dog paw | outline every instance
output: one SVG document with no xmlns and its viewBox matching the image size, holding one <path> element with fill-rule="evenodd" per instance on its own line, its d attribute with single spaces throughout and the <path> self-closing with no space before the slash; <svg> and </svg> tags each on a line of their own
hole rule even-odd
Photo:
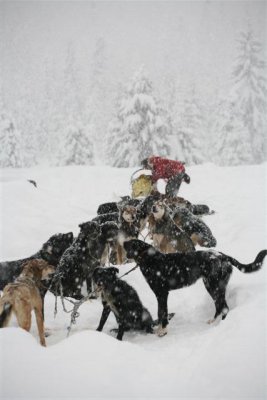
<svg viewBox="0 0 267 400">
<path fill-rule="evenodd" d="M 162 326 L 159 326 L 157 330 L 157 334 L 159 337 L 163 337 L 164 336 L 168 333 L 167 328 L 168 327 L 163 328 Z"/>
<path fill-rule="evenodd" d="M 209 319 L 207 322 L 207 324 L 211 324 L 210 325 L 216 321 L 216 320 L 214 317 L 213 319 Z"/>
</svg>

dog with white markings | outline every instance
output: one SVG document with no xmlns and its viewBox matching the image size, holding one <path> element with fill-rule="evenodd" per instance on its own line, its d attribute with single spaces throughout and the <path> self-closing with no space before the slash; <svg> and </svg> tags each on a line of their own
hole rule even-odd
<svg viewBox="0 0 267 400">
<path fill-rule="evenodd" d="M 102 331 L 110 313 L 113 312 L 118 324 L 118 328 L 117 339 L 121 341 L 125 331 L 134 330 L 140 330 L 149 333 L 153 333 L 153 320 L 148 310 L 143 306 L 139 297 L 135 289 L 126 282 L 117 277 L 118 269 L 114 267 L 104 268 L 95 268 L 92 279 L 95 290 L 101 296 L 103 307 L 101 318 L 97 330 Z"/>
<path fill-rule="evenodd" d="M 231 257 L 220 252 L 215 252 L 214 250 L 204 251 L 198 251 L 182 254 L 183 253 L 164 254 L 158 251 L 152 246 L 140 240 L 135 240 L 124 242 L 124 247 L 126 251 L 127 257 L 132 258 L 140 267 L 140 269 L 146 280 L 156 297 L 158 302 L 158 312 L 159 326 L 158 335 L 162 336 L 167 333 L 168 317 L 168 295 L 171 290 L 180 289 L 194 284 L 198 279 L 202 278 L 206 289 L 212 298 L 214 302 L 216 310 L 214 317 L 210 322 L 212 322 L 221 315 L 224 320 L 229 310 L 225 297 L 227 286 L 234 267 L 245 273 L 252 273 L 260 269 L 267 254 L 267 250 L 263 250 L 259 252 L 254 261 L 249 264 L 243 264 Z"/>
</svg>

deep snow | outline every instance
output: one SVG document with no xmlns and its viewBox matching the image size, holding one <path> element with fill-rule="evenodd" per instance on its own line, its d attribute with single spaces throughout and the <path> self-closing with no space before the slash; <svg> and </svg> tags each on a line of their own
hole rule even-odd
<svg viewBox="0 0 267 400">
<path fill-rule="evenodd" d="M 66 338 L 70 315 L 63 313 L 59 304 L 59 313 L 54 320 L 54 298 L 51 294 L 47 295 L 45 304 L 46 324 L 52 334 L 47 339 L 47 349 L 39 346 L 35 320 L 30 334 L 16 327 L 16 321 L 12 319 L 11 328 L 0 329 L 0 394 L 3 399 L 23 398 L 27 399 L 94 398 L 218 398 L 222 399 L 239 398 L 259 399 L 266 397 L 266 261 L 263 269 L 256 274 L 243 274 L 235 269 L 228 287 L 227 298 L 230 311 L 225 321 L 219 321 L 210 326 L 206 322 L 214 313 L 214 305 L 200 280 L 190 288 L 170 292 L 169 301 L 169 312 L 176 313 L 169 326 L 168 335 L 162 338 L 138 333 L 125 333 L 123 342 L 117 341 L 109 330 L 117 325 L 114 318 L 110 317 L 102 333 L 95 332 L 101 313 L 101 305 L 99 301 L 86 302 L 80 309 L 80 316 L 72 329 L 70 337 Z M 97 207 L 102 202 L 116 200 L 118 196 L 130 193 L 129 181 L 133 170 L 102 167 L 68 167 L 64 168 L 42 168 L 0 171 L 1 191 L 0 260 L 10 260 L 33 254 L 53 233 L 72 231 L 78 234 L 78 224 L 95 216 Z M 266 165 L 222 168 L 211 164 L 188 168 L 191 179 L 190 185 L 183 184 L 180 195 L 195 203 L 205 203 L 215 210 L 215 214 L 204 218 L 217 239 L 217 249 L 237 258 L 241 262 L 247 263 L 252 261 L 260 250 L 266 247 Z M 138 269 L 124 278 L 135 287 L 144 304 L 156 319 L 156 299 Z M 26 179 L 36 179 L 38 186 L 37 190 Z M 121 275 L 133 266 L 121 266 Z"/>
</svg>

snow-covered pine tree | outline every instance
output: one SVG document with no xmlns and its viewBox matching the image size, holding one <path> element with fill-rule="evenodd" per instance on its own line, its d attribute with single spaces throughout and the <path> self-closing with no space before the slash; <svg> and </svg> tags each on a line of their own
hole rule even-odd
<svg viewBox="0 0 267 400">
<path fill-rule="evenodd" d="M 204 121 L 203 130 L 205 133 L 205 140 L 203 146 L 206 162 L 212 162 L 217 163 L 218 159 L 218 154 L 215 153 L 215 149 L 218 144 L 218 138 L 222 122 L 223 124 L 225 114 L 224 105 L 225 102 L 218 88 L 214 89 L 212 99 L 209 95 L 205 100 L 204 113 Z"/>
<path fill-rule="evenodd" d="M 110 105 L 113 104 L 112 93 L 110 86 L 109 80 L 107 77 L 107 49 L 105 40 L 100 36 L 96 41 L 91 65 L 90 78 L 90 84 L 87 91 L 85 106 L 85 116 L 86 124 L 91 127 L 94 142 L 95 160 L 96 163 L 103 162 L 104 154 L 105 150 L 104 149 L 105 138 L 111 116 L 111 109 Z"/>
<path fill-rule="evenodd" d="M 37 117 L 37 112 L 38 108 L 36 102 L 32 101 L 31 94 L 26 87 L 21 95 L 17 97 L 14 108 L 13 115 L 16 111 L 16 123 L 17 127 L 21 133 L 21 139 L 20 143 L 21 149 L 21 154 L 23 153 L 23 167 L 29 167 L 33 166 L 37 164 L 39 160 L 40 144 L 39 142 L 41 137 L 40 125 L 40 121 Z"/>
<path fill-rule="evenodd" d="M 249 143 L 249 133 L 247 129 L 244 125 L 240 114 L 238 114 L 238 110 L 235 104 L 228 100 L 221 99 L 217 106 L 216 115 L 216 121 L 213 126 L 213 130 L 216 135 L 211 142 L 212 154 L 212 161 L 220 165 L 232 165 L 247 164 L 252 162 L 252 155 Z"/>
<path fill-rule="evenodd" d="M 204 151 L 204 146 L 203 144 L 205 141 L 203 129 L 203 112 L 202 107 L 196 93 L 194 86 L 188 96 L 184 101 L 183 109 L 180 120 L 180 125 L 178 125 L 178 130 L 177 134 L 182 147 L 183 157 L 183 161 L 188 165 L 199 164 L 205 162 Z"/>
<path fill-rule="evenodd" d="M 76 60 L 75 51 L 72 43 L 69 43 L 66 52 L 65 67 L 63 73 L 63 84 L 60 91 L 61 98 L 57 100 L 59 100 L 62 107 L 62 112 L 63 116 L 67 118 L 70 115 L 81 113 L 82 107 L 83 106 L 80 93 L 82 85 L 79 79 L 79 69 L 78 64 Z"/>
<path fill-rule="evenodd" d="M 62 153 L 62 157 L 60 161 L 62 165 L 92 165 L 94 160 L 93 155 L 93 146 L 90 140 L 89 136 L 85 130 L 83 124 L 77 120 L 69 120 L 69 121 L 66 127 L 67 129 L 64 148 L 64 152 Z"/>
<path fill-rule="evenodd" d="M 39 155 L 41 163 L 45 163 L 51 165 L 55 164 L 55 151 L 57 148 L 56 143 L 58 143 L 58 138 L 55 138 L 54 119 L 57 112 L 55 101 L 55 93 L 57 89 L 56 84 L 55 86 L 54 70 L 46 59 L 45 66 L 45 74 L 42 91 L 44 96 L 41 98 L 40 105 L 41 112 L 39 117 L 40 119 L 40 127 L 42 134 L 40 137 L 40 151 Z"/>
<path fill-rule="evenodd" d="M 110 165 L 118 167 L 131 167 L 140 165 L 141 161 L 145 158 L 152 155 L 170 156 L 170 144 L 169 144 L 171 132 L 164 112 L 157 102 L 153 94 L 152 84 L 146 75 L 142 66 L 136 73 L 130 83 L 126 91 L 126 95 L 122 100 L 116 117 L 109 126 L 108 138 L 108 158 Z"/>
<path fill-rule="evenodd" d="M 241 122 L 245 128 L 244 136 L 240 135 L 240 145 L 243 147 L 244 140 L 249 140 L 250 151 L 252 155 L 252 162 L 259 163 L 266 159 L 266 129 L 267 125 L 266 108 L 267 101 L 266 77 L 266 65 L 262 58 L 262 48 L 260 42 L 255 39 L 254 34 L 250 28 L 245 32 L 241 32 L 238 41 L 238 55 L 236 63 L 233 70 L 233 80 L 234 84 L 233 91 L 233 100 L 241 118 Z M 250 135 L 247 136 L 247 131 Z"/>
<path fill-rule="evenodd" d="M 165 68 L 161 82 L 162 87 L 160 92 L 160 96 L 164 109 L 167 110 L 167 118 L 168 124 L 172 133 L 170 140 L 171 148 L 171 158 L 183 161 L 184 157 L 181 144 L 179 140 L 179 136 L 177 134 L 181 119 L 181 114 L 183 102 L 183 92 L 182 88 L 177 79 L 175 75 L 171 73 L 167 73 Z"/>
<path fill-rule="evenodd" d="M 4 100 L 0 99 L 0 168 L 12 167 L 17 168 L 23 166 L 21 150 L 21 133 L 17 130 L 13 120 L 12 120 L 8 114 L 4 109 L 3 101 Z"/>
<path fill-rule="evenodd" d="M 82 104 L 80 96 L 78 74 L 75 61 L 74 52 L 71 45 L 69 45 L 66 60 L 66 64 L 64 72 L 64 84 L 62 88 L 63 101 L 61 103 L 61 112 L 54 116 L 54 126 L 56 138 L 60 140 L 60 146 L 58 146 L 57 161 L 57 165 L 89 165 L 93 164 L 94 157 L 93 152 L 93 147 L 91 139 L 91 129 L 83 120 Z"/>
</svg>

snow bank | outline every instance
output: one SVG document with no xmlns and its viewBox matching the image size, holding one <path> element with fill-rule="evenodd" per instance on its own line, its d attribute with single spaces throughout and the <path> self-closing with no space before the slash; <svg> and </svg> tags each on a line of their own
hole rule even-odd
<svg viewBox="0 0 267 400">
<path fill-rule="evenodd" d="M 72 329 L 70 337 L 66 338 L 70 315 L 63 313 L 61 305 L 54 320 L 54 298 L 51 294 L 47 295 L 45 305 L 46 325 L 50 332 L 45 349 L 40 346 L 34 317 L 31 333 L 27 333 L 17 327 L 16 320 L 12 320 L 11 327 L 0 330 L 0 394 L 3 399 L 25 398 L 29 399 L 92 398 L 218 398 L 222 399 L 239 398 L 264 399 L 266 395 L 266 263 L 263 269 L 256 274 L 244 274 L 235 270 L 228 286 L 227 299 L 230 311 L 225 321 L 219 321 L 211 326 L 205 323 L 214 313 L 214 305 L 200 280 L 192 287 L 171 292 L 169 299 L 169 311 L 176 313 L 169 326 L 169 334 L 163 338 L 148 334 L 132 332 L 125 334 L 123 342 L 117 341 L 110 329 L 116 327 L 115 319 L 111 315 L 102 333 L 95 332 L 101 313 L 100 301 L 87 302 L 80 308 L 80 316 Z M 118 196 L 130 193 L 129 181 L 133 170 L 92 167 L 72 167 L 55 169 L 1 170 L 1 206 L 2 210 L 1 239 L 1 260 L 26 256 L 36 251 L 49 236 L 57 232 L 78 231 L 78 223 L 88 220 L 94 216 L 98 205 L 102 202 L 116 200 Z M 205 216 L 205 222 L 209 225 L 218 241 L 217 248 L 245 263 L 250 262 L 255 258 L 257 252 L 266 247 L 266 227 L 265 166 L 222 168 L 207 164 L 187 169 L 191 177 L 191 184 L 182 186 L 180 195 L 195 203 L 206 203 L 217 212 L 213 216 Z M 138 269 L 125 278 L 138 292 L 144 304 L 156 319 L 157 310 L 156 299 Z M 38 186 L 36 190 L 26 179 L 36 179 Z M 121 266 L 121 275 L 133 266 Z"/>
</svg>

